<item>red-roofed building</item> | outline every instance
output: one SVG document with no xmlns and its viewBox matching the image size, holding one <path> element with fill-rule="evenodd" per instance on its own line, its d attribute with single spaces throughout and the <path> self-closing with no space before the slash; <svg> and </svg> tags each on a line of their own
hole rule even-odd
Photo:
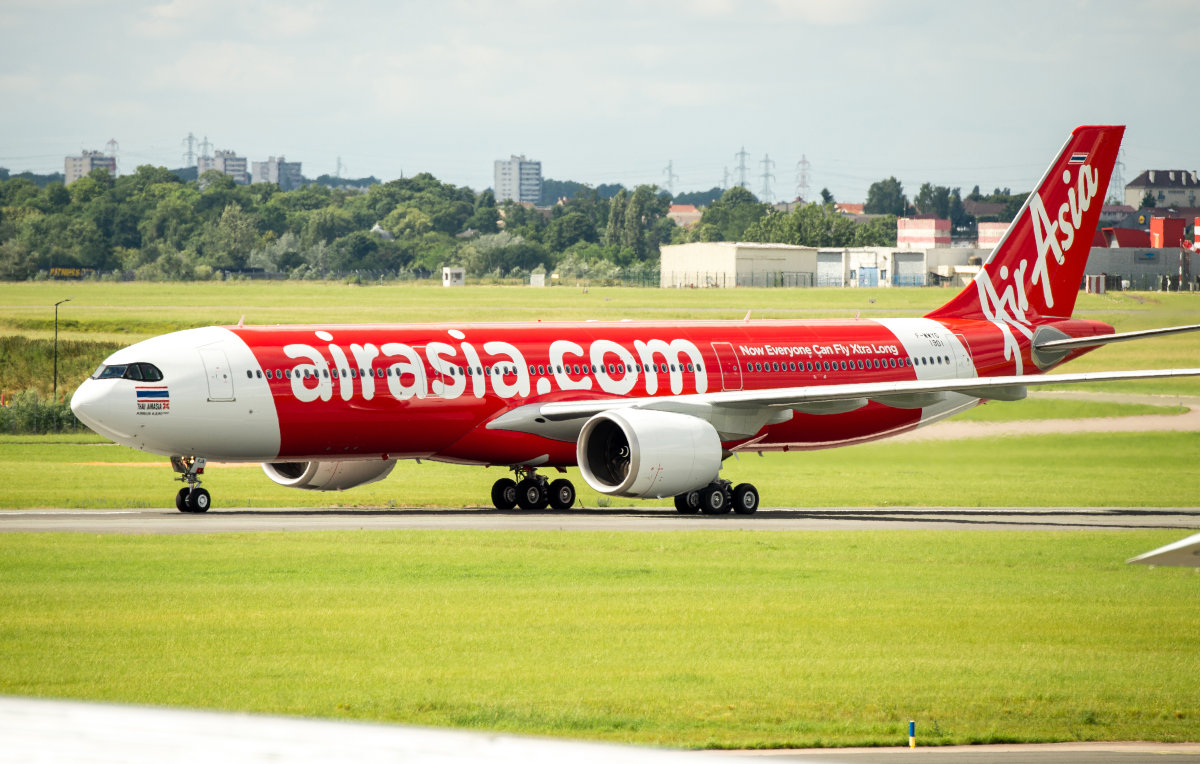
<svg viewBox="0 0 1200 764">
<path fill-rule="evenodd" d="M 702 216 L 702 212 L 693 205 L 679 205 L 671 204 L 669 210 L 667 217 L 675 221 L 676 225 L 686 228 L 689 228 L 698 223 Z"/>
<path fill-rule="evenodd" d="M 849 215 L 860 215 L 864 214 L 863 209 L 865 204 L 840 203 L 836 203 L 835 208 L 841 213 Z"/>
<path fill-rule="evenodd" d="M 1107 248 L 1137 248 L 1150 247 L 1150 236 L 1145 230 L 1111 227 L 1101 229 Z"/>
</svg>

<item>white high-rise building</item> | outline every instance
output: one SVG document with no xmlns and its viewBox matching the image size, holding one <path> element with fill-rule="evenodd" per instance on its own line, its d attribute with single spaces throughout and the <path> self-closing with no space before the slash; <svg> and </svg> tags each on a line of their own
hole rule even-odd
<svg viewBox="0 0 1200 764">
<path fill-rule="evenodd" d="M 248 185 L 250 181 L 248 170 L 248 163 L 246 157 L 238 157 L 234 151 L 217 150 L 214 157 L 200 157 L 197 161 L 198 175 L 203 175 L 207 170 L 214 169 L 231 176 L 237 184 Z"/>
<path fill-rule="evenodd" d="M 495 171 L 494 192 L 497 203 L 510 199 L 519 202 L 540 203 L 542 187 L 541 161 L 528 160 L 523 156 L 514 156 L 507 160 L 495 160 Z"/>
<path fill-rule="evenodd" d="M 112 177 L 116 177 L 116 159 L 99 151 L 82 151 L 80 156 L 66 157 L 64 167 L 64 185 L 68 185 L 85 176 L 93 169 L 99 168 L 106 169 Z"/>
<path fill-rule="evenodd" d="M 267 162 L 252 162 L 253 179 L 254 183 L 278 183 L 282 191 L 290 191 L 300 188 L 303 181 L 300 162 L 286 162 L 284 156 L 277 157 L 270 157 Z"/>
</svg>

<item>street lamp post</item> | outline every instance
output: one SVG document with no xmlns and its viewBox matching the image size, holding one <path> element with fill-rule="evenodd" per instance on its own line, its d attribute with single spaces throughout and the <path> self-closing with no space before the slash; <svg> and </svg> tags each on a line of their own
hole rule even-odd
<svg viewBox="0 0 1200 764">
<path fill-rule="evenodd" d="M 52 412 L 54 424 L 54 432 L 57 433 L 57 413 L 56 409 L 57 401 L 58 354 L 58 306 L 70 300 L 70 297 L 55 304 L 55 325 L 54 358 L 53 392 L 52 401 Z"/>
</svg>

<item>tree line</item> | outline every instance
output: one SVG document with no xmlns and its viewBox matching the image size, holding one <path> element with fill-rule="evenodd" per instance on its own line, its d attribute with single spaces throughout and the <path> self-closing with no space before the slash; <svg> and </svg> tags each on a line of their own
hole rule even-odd
<svg viewBox="0 0 1200 764">
<path fill-rule="evenodd" d="M 12 176 L 0 183 L 0 279 L 20 280 L 44 276 L 53 268 L 87 268 L 102 271 L 133 271 L 140 280 L 208 279 L 224 272 L 256 269 L 297 278 L 321 278 L 330 273 L 369 270 L 437 272 L 443 265 L 462 265 L 472 276 L 523 277 L 542 268 L 572 274 L 636 276 L 656 271 L 661 245 L 694 241 L 744 240 L 826 246 L 895 244 L 895 217 L 882 217 L 860 225 L 827 205 L 811 204 L 786 214 L 760 202 L 745 188 L 730 188 L 705 208 L 700 223 L 691 229 L 678 228 L 668 216 L 672 195 L 652 185 L 595 188 L 577 183 L 569 198 L 544 210 L 510 202 L 498 204 L 490 190 L 479 192 L 443 182 L 427 173 L 358 189 L 314 184 L 286 193 L 273 184 L 238 185 L 228 176 L 213 170 L 188 183 L 166 168 L 144 165 L 131 174 L 114 178 L 98 169 L 67 187 L 55 180 L 40 186 L 28 177 Z"/>
</svg>

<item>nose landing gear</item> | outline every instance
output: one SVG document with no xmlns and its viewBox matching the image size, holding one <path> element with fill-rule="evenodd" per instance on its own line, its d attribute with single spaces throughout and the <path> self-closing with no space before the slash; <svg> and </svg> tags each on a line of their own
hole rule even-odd
<svg viewBox="0 0 1200 764">
<path fill-rule="evenodd" d="M 576 496 L 573 484 L 568 479 L 560 479 L 550 482 L 546 476 L 538 474 L 536 469 L 528 467 L 513 467 L 514 477 L 519 479 L 502 478 L 494 484 L 491 493 L 493 504 L 497 509 L 512 509 L 516 507 L 526 510 L 542 510 L 548 507 L 558 510 L 570 509 L 575 504 Z"/>
<path fill-rule="evenodd" d="M 211 505 L 211 498 L 208 491 L 199 487 L 201 482 L 198 476 L 203 474 L 207 459 L 189 456 L 171 457 L 172 468 L 181 475 L 173 480 L 188 484 L 176 494 L 176 506 L 179 511 L 185 513 L 202 513 L 207 512 Z"/>
</svg>

